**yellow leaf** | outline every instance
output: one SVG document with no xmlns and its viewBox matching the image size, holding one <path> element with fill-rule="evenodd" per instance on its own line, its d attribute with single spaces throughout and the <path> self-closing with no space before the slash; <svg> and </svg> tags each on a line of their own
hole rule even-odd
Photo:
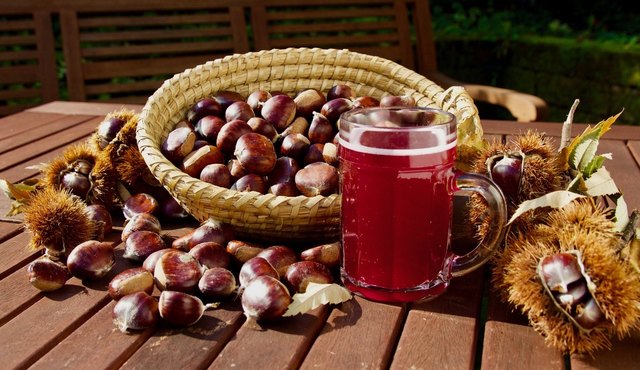
<svg viewBox="0 0 640 370">
<path fill-rule="evenodd" d="M 508 223 L 510 224 L 521 215 L 530 210 L 544 207 L 561 208 L 568 204 L 575 199 L 584 197 L 583 195 L 564 190 L 560 190 L 546 194 L 538 198 L 522 202 L 512 216 Z"/>
<path fill-rule="evenodd" d="M 595 149 L 597 146 L 597 140 L 603 135 L 608 132 L 613 124 L 622 113 L 622 111 L 617 114 L 608 118 L 608 119 L 601 121 L 593 127 L 590 126 L 585 129 L 583 133 L 572 140 L 572 141 L 563 153 L 565 157 L 565 163 L 572 165 L 576 165 L 582 162 L 589 162 L 592 158 L 581 158 L 585 154 L 592 157 L 595 153 Z M 577 150 L 580 145 L 584 150 Z M 590 151 L 585 148 L 590 146 L 591 146 Z M 591 144 L 584 144 L 591 141 Z"/>
<path fill-rule="evenodd" d="M 293 297 L 292 302 L 283 316 L 292 316 L 304 313 L 326 304 L 338 304 L 350 300 L 352 297 L 351 293 L 345 288 L 337 284 L 320 284 L 311 282 L 308 285 L 305 293 L 296 293 Z"/>
</svg>

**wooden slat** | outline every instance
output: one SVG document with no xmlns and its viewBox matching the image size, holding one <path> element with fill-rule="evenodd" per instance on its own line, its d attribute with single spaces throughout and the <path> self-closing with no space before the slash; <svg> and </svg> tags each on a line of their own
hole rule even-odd
<svg viewBox="0 0 640 370">
<path fill-rule="evenodd" d="M 229 49 L 233 47 L 233 42 L 230 40 L 211 40 L 206 42 L 184 42 L 140 45 L 115 46 L 101 47 L 95 47 L 87 48 L 82 51 L 83 56 L 88 57 L 109 57 L 116 58 L 131 55 L 165 54 L 209 51 L 227 48 Z"/>
<path fill-rule="evenodd" d="M 623 192 L 625 201 L 630 209 L 640 209 L 640 192 L 637 191 L 638 187 L 638 178 L 640 178 L 640 170 L 637 166 L 629 165 L 635 162 L 633 157 L 626 147 L 622 142 L 615 140 L 607 140 L 607 132 L 600 142 L 598 149 L 598 153 L 612 153 L 613 160 L 605 160 L 604 165 L 611 175 L 619 189 Z"/>
<path fill-rule="evenodd" d="M 32 83 L 38 81 L 38 74 L 37 76 L 38 68 L 36 65 L 26 65 L 22 66 L 18 66 L 0 67 L 0 75 L 3 77 L 0 83 L 4 84 L 19 83 Z"/>
<path fill-rule="evenodd" d="M 64 118 L 45 124 L 34 125 L 27 130 L 21 132 L 6 138 L 0 140 L 0 154 L 22 146 L 39 139 L 48 137 L 51 135 L 65 130 L 72 129 L 74 125 L 82 123 L 78 121 L 77 117 L 73 117 L 72 119 Z M 33 122 L 37 124 L 39 122 Z"/>
<path fill-rule="evenodd" d="M 274 25 L 270 27 L 270 33 L 274 34 L 281 33 L 301 33 L 324 32 L 342 32 L 365 31 L 386 31 L 393 30 L 396 26 L 395 22 L 383 21 L 378 22 L 354 22 L 348 23 L 332 22 L 320 23 L 298 24 L 292 24 Z"/>
<path fill-rule="evenodd" d="M 613 338 L 611 349 L 604 349 L 591 355 L 575 355 L 571 356 L 571 370 L 586 370 L 595 369 L 608 370 L 631 369 L 637 368 L 640 363 L 640 351 L 637 350 L 640 348 L 640 331 L 636 330 L 622 340 Z"/>
<path fill-rule="evenodd" d="M 544 343 L 544 338 L 533 330 L 531 327 L 493 321 L 487 321 L 485 328 L 485 332 L 482 356 L 482 368 L 501 370 L 500 369 L 508 370 L 520 368 L 524 366 L 533 369 L 556 369 L 560 370 L 564 369 L 564 359 L 562 354 L 548 347 Z"/>
<path fill-rule="evenodd" d="M 230 14 L 232 36 L 235 46 L 234 51 L 237 53 L 245 53 L 249 51 L 249 42 L 247 34 L 247 29 L 244 12 L 244 8 L 240 6 L 232 6 L 228 9 L 230 10 L 229 16 Z"/>
<path fill-rule="evenodd" d="M 2 279 L 27 265 L 32 260 L 37 256 L 41 254 L 41 252 L 31 250 L 28 248 L 28 244 L 30 237 L 29 233 L 23 232 L 2 242 L 2 246 L 3 258 L 0 259 L 0 279 Z"/>
<path fill-rule="evenodd" d="M 20 233 L 22 226 L 17 224 L 4 222 L 0 222 L 0 242 L 3 242 L 8 239 Z"/>
<path fill-rule="evenodd" d="M 379 304 L 357 297 L 333 309 L 322 331 L 302 364 L 301 369 L 308 369 L 317 368 L 326 369 L 385 368 L 389 366 L 393 350 L 401 330 L 405 314 L 405 307 L 396 305 Z"/>
<path fill-rule="evenodd" d="M 162 63 L 150 63 L 151 59 L 146 59 L 128 60 L 108 62 L 95 62 L 86 64 L 82 67 L 85 79 L 94 79 L 135 76 L 148 76 L 158 74 L 165 74 L 169 73 L 174 74 L 186 68 L 190 68 L 207 61 L 207 56 L 189 56 L 185 57 L 162 58 Z"/>
<path fill-rule="evenodd" d="M 227 344 L 208 369 L 215 369 L 236 367 L 241 369 L 246 368 L 276 369 L 289 368 L 295 368 L 300 364 L 317 334 L 323 326 L 327 316 L 327 307 L 321 307 L 309 313 L 262 324 L 264 329 L 260 331 L 245 324 L 236 333 L 233 340 Z M 257 359 L 268 359 L 268 361 L 261 361 Z"/>
<path fill-rule="evenodd" d="M 104 93 L 141 92 L 145 93 L 150 91 L 151 93 L 160 87 L 165 80 L 152 80 L 150 81 L 140 81 L 117 84 L 112 83 L 92 84 L 86 86 L 87 95 L 96 95 Z M 147 93 L 144 95 L 147 97 L 152 94 Z M 146 100 L 141 103 L 146 103 Z"/>
<path fill-rule="evenodd" d="M 116 250 L 116 263 L 110 273 L 102 279 L 92 282 L 83 282 L 76 278 L 72 278 L 62 289 L 49 293 L 36 304 L 31 306 L 0 328 L 0 337 L 13 339 L 9 342 L 0 347 L 0 358 L 3 358 L 3 365 L 8 368 L 29 366 L 101 309 L 111 300 L 106 291 L 107 284 L 117 273 L 134 266 L 122 257 L 122 244 Z M 95 348 L 99 348 L 99 343 L 94 343 Z"/>
<path fill-rule="evenodd" d="M 64 113 L 35 112 L 26 111 L 15 114 L 10 117 L 0 118 L 0 127 L 3 127 L 0 131 L 0 140 L 28 131 L 40 125 L 47 125 L 54 122 L 65 119 Z"/>
<path fill-rule="evenodd" d="M 16 20 L 10 19 L 8 20 L 4 20 L 0 25 L 0 31 L 14 31 L 31 30 L 35 28 L 34 21 L 31 19 L 22 19 Z"/>
<path fill-rule="evenodd" d="M 43 297 L 42 293 L 30 284 L 27 277 L 26 268 L 23 267 L 0 281 L 0 291 L 3 292 L 4 298 L 0 300 L 0 327 L 7 322 Z M 37 258 L 34 255 L 33 259 Z"/>
<path fill-rule="evenodd" d="M 99 104 L 83 102 L 59 101 L 41 105 L 37 107 L 33 108 L 28 111 L 30 113 L 63 114 L 70 115 L 85 115 L 98 116 L 102 117 L 111 112 L 123 108 L 130 109 L 138 112 L 142 112 L 143 105 L 127 105 L 115 104 L 107 102 L 102 102 Z M 0 119 L 0 123 L 3 123 L 2 119 Z"/>
<path fill-rule="evenodd" d="M 523 133 L 529 130 L 535 130 L 546 134 L 549 136 L 554 136 L 561 137 L 562 123 L 540 122 L 527 123 L 521 122 L 512 122 L 506 125 L 504 121 L 488 120 L 482 120 L 482 125 L 483 129 L 486 134 L 500 134 L 515 135 Z M 610 140 L 612 139 L 625 141 L 630 140 L 640 140 L 640 131 L 633 126 L 617 125 L 613 125 L 611 129 L 607 132 L 603 138 Z M 583 132 L 588 125 L 580 123 L 576 123 L 572 125 L 572 136 L 575 136 Z"/>
<path fill-rule="evenodd" d="M 117 368 L 129 358 L 148 338 L 153 330 L 148 330 L 125 335 L 115 328 L 111 314 L 116 302 L 112 301 L 95 314 L 82 325 L 31 366 L 30 369 L 59 369 L 63 368 L 92 370 L 99 369 L 112 369 Z"/>
<path fill-rule="evenodd" d="M 0 90 L 0 100 L 19 99 L 31 99 L 40 97 L 41 93 L 41 89 L 37 88 L 22 88 L 24 89 L 4 90 Z"/>
<path fill-rule="evenodd" d="M 138 13 L 127 16 L 114 16 L 106 17 L 96 16 L 79 19 L 78 24 L 81 28 L 97 28 L 107 26 L 123 26 L 130 27 L 134 24 L 136 27 L 145 26 L 155 26 L 159 25 L 163 26 L 172 25 L 208 23 L 217 23 L 228 22 L 228 16 L 225 8 L 209 9 L 213 13 L 201 14 L 186 14 L 164 15 L 146 15 L 142 16 Z"/>
<path fill-rule="evenodd" d="M 79 138 L 85 136 L 94 131 L 101 120 L 98 118 L 83 122 L 76 126 L 77 130 L 68 130 L 62 131 L 45 138 L 37 140 L 22 146 L 0 156 L 0 170 L 4 170 L 39 155 L 43 151 L 50 150 L 61 146 L 65 146 Z"/>
<path fill-rule="evenodd" d="M 205 368 L 231 339 L 243 321 L 242 311 L 234 304 L 224 304 L 221 308 L 206 311 L 196 325 L 186 328 L 171 328 L 163 326 L 139 349 L 123 364 L 122 369 L 151 369 L 166 368 L 169 363 L 171 368 Z M 160 348 L 171 348 L 171 351 L 157 350 Z"/>
<path fill-rule="evenodd" d="M 107 32 L 80 32 L 80 42 L 114 42 L 148 40 L 164 40 L 190 38 L 215 37 L 219 36 L 230 35 L 230 27 L 219 27 L 209 28 L 187 29 L 146 30 L 134 30 Z"/>
<path fill-rule="evenodd" d="M 468 275 L 453 280 L 447 291 L 441 296 L 429 302 L 413 305 L 410 310 L 403 329 L 402 334 L 393 358 L 392 369 L 427 368 L 437 364 L 439 368 L 454 369 L 468 369 L 473 368 L 476 348 L 476 334 L 480 325 L 478 320 L 483 290 L 484 281 L 483 277 L 484 271 L 480 269 Z"/>
<path fill-rule="evenodd" d="M 0 46 L 6 46 L 23 45 L 27 46 L 36 44 L 36 40 L 35 35 L 22 35 L 18 36 L 4 36 L 0 37 Z"/>
<path fill-rule="evenodd" d="M 53 101 L 59 97 L 57 74 L 57 68 L 55 56 L 55 42 L 53 34 L 53 29 L 50 12 L 37 11 L 33 14 L 36 25 L 36 31 L 38 58 L 38 70 L 39 76 L 42 86 L 41 90 L 43 102 Z"/>
<path fill-rule="evenodd" d="M 10 50 L 5 51 L 0 51 L 0 61 L 9 61 L 13 62 L 15 61 L 32 60 L 37 58 L 37 51 L 33 50 L 20 50 L 16 51 Z"/>
<path fill-rule="evenodd" d="M 270 11 L 266 12 L 266 20 L 270 21 L 275 20 L 308 20 L 327 19 L 336 20 L 334 19 L 372 17 L 381 16 L 386 17 L 395 15 L 393 9 L 389 7 L 385 8 L 373 7 L 364 7 L 355 4 L 351 7 L 338 5 L 332 9 L 322 8 L 318 9 L 311 6 L 298 4 L 302 9 L 298 10 L 287 7 L 280 9 L 277 6 L 269 7 Z"/>
<path fill-rule="evenodd" d="M 86 94 L 84 88 L 84 77 L 82 67 L 82 60 L 80 44 L 80 39 L 77 16 L 74 10 L 62 9 L 60 12 L 60 23 L 65 64 L 67 68 L 67 82 L 70 100 L 79 100 L 81 101 L 86 99 Z"/>
<path fill-rule="evenodd" d="M 396 35 L 378 34 L 373 34 L 369 35 L 340 35 L 339 37 L 333 36 L 318 36 L 306 38 L 302 38 L 272 39 L 270 44 L 274 47 L 284 48 L 288 46 L 292 47 L 296 47 L 314 45 L 320 46 L 341 45 L 369 45 L 381 42 L 387 42 L 396 41 L 397 39 Z"/>
</svg>

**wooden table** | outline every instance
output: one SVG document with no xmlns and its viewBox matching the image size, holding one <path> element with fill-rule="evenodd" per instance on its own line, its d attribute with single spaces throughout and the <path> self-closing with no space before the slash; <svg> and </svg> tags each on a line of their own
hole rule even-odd
<svg viewBox="0 0 640 370">
<path fill-rule="evenodd" d="M 25 266 L 40 254 L 27 250 L 28 234 L 22 230 L 19 219 L 4 217 L 0 224 L 0 368 L 137 368 L 143 369 L 214 368 L 266 369 L 289 368 L 352 369 L 356 368 L 517 369 L 583 369 L 590 368 L 627 369 L 636 368 L 640 362 L 640 337 L 638 333 L 614 343 L 612 351 L 602 351 L 594 357 L 566 356 L 545 346 L 543 338 L 529 327 L 525 319 L 496 300 L 488 284 L 487 271 L 479 271 L 454 281 L 446 294 L 431 302 L 409 305 L 378 304 L 358 297 L 342 305 L 317 309 L 313 313 L 285 319 L 266 325 L 266 330 L 258 331 L 248 328 L 238 302 L 225 303 L 220 308 L 208 311 L 199 323 L 187 329 L 173 329 L 160 325 L 156 329 L 130 335 L 121 334 L 111 322 L 111 311 L 114 304 L 106 293 L 106 285 L 115 272 L 132 266 L 120 257 L 114 271 L 103 280 L 86 286 L 74 278 L 60 291 L 44 294 L 32 287 L 26 277 Z M 112 104 L 54 102 L 0 119 L 0 178 L 15 182 L 36 176 L 38 171 L 26 167 L 50 160 L 71 143 L 83 140 L 94 130 L 105 114 L 121 106 Z M 614 160 L 606 163 L 631 208 L 640 208 L 640 193 L 636 191 L 640 176 L 640 127 L 619 126 L 612 129 L 601 142 L 600 153 L 612 152 Z M 557 123 L 524 124 L 504 121 L 484 121 L 483 125 L 488 137 L 505 138 L 529 128 L 535 128 L 558 137 L 561 126 Z M 0 212 L 3 216 L 9 208 L 8 199 L 0 196 Z M 182 227 L 195 224 L 169 226 L 171 232 L 179 234 Z M 119 241 L 119 231 L 114 231 L 109 240 Z M 582 131 L 582 126 L 576 125 L 574 134 Z M 122 244 L 116 248 L 122 256 Z"/>
</svg>

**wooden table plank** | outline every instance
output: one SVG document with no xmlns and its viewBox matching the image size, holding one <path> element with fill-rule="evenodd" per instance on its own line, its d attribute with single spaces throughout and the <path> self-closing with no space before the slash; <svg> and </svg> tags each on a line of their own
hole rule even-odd
<svg viewBox="0 0 640 370">
<path fill-rule="evenodd" d="M 8 152 L 9 150 L 23 146 L 31 142 L 45 138 L 65 130 L 73 130 L 75 126 L 93 117 L 91 116 L 77 116 L 73 117 L 67 116 L 59 116 L 59 118 L 50 122 L 42 123 L 37 126 L 0 140 L 0 153 Z"/>
<path fill-rule="evenodd" d="M 113 300 L 62 341 L 29 368 L 34 369 L 84 369 L 89 370 L 118 368 L 147 340 L 154 329 L 128 334 L 121 333 L 115 326 L 112 319 L 112 310 L 116 302 Z"/>
<path fill-rule="evenodd" d="M 562 354 L 546 346 L 543 337 L 534 331 L 532 327 L 494 321 L 486 322 L 482 358 L 482 368 L 497 370 L 503 369 L 508 370 L 525 368 L 536 369 L 564 369 L 564 359 Z"/>
<path fill-rule="evenodd" d="M 85 116 L 74 116 L 68 119 L 72 121 L 75 119 L 81 122 L 74 130 L 66 130 L 32 142 L 22 146 L 4 154 L 0 157 L 0 170 L 4 170 L 10 167 L 15 166 L 39 155 L 44 151 L 54 149 L 62 146 L 66 146 L 72 142 L 93 132 L 96 128 L 98 123 L 100 122 L 100 118 L 95 118 L 89 119 Z"/>
<path fill-rule="evenodd" d="M 315 368 L 326 369 L 385 368 L 389 366 L 405 317 L 406 307 L 400 305 L 380 304 L 356 296 L 351 300 L 340 305 L 333 309 L 322 331 L 302 364 L 301 369 L 308 369 Z"/>
<path fill-rule="evenodd" d="M 56 113 L 70 115 L 76 115 L 80 114 L 85 115 L 103 116 L 111 112 L 118 110 L 122 108 L 131 109 L 137 112 L 141 111 L 144 105 L 136 104 L 102 103 L 81 102 L 61 101 L 54 101 L 27 110 L 28 112 L 47 113 Z"/>
<path fill-rule="evenodd" d="M 3 292 L 3 299 L 0 299 L 0 326 L 5 324 L 19 313 L 36 302 L 43 297 L 43 293 L 31 285 L 27 277 L 27 273 L 25 268 L 21 268 L 14 272 L 10 275 L 0 280 L 0 291 Z"/>
<path fill-rule="evenodd" d="M 622 340 L 616 339 L 613 340 L 611 349 L 603 349 L 593 354 L 593 356 L 587 355 L 575 355 L 571 356 L 571 370 L 585 370 L 596 369 L 607 370 L 636 369 L 639 367 L 640 361 L 640 330 L 636 330 L 629 336 Z"/>
<path fill-rule="evenodd" d="M 615 140 L 601 140 L 598 149 L 598 153 L 611 153 L 614 159 L 605 161 L 604 165 L 611 175 L 619 189 L 623 192 L 624 198 L 630 210 L 636 208 L 640 208 L 640 192 L 637 191 L 638 183 L 638 179 L 640 179 L 640 170 L 637 166 L 633 165 L 635 161 L 631 153 L 628 149 L 622 142 Z"/>
<path fill-rule="evenodd" d="M 13 223 L 3 222 L 0 221 L 0 242 L 3 242 L 8 239 L 20 233 L 22 229 L 22 225 Z"/>
<path fill-rule="evenodd" d="M 24 111 L 4 118 L 0 118 L 0 127 L 3 127 L 0 131 L 0 140 L 4 141 L 6 139 L 18 134 L 27 132 L 41 126 L 45 126 L 50 123 L 57 121 L 62 118 L 66 117 L 65 113 L 33 112 Z"/>
<path fill-rule="evenodd" d="M 296 368 L 301 363 L 318 333 L 322 329 L 329 311 L 327 307 L 321 307 L 313 311 L 302 315 L 275 320 L 259 324 L 263 330 L 257 330 L 256 325 L 245 322 L 232 339 L 224 348 L 208 369 L 230 368 L 251 369 L 251 368 L 270 369 Z"/>
<path fill-rule="evenodd" d="M 405 323 L 393 360 L 391 368 L 396 369 L 421 368 L 428 368 L 437 363 L 440 368 L 455 369 L 468 369 L 473 368 L 476 349 L 476 335 L 479 329 L 479 320 L 484 281 L 484 269 L 479 269 L 470 274 L 453 280 L 447 292 L 431 301 L 412 305 Z"/>
<path fill-rule="evenodd" d="M 500 121 L 494 120 L 482 120 L 482 126 L 485 134 L 498 134 L 515 135 L 526 132 L 529 129 L 531 129 L 546 133 L 547 135 L 561 137 L 562 123 L 558 122 L 533 122 L 529 123 Z M 605 135 L 606 139 L 625 140 L 640 140 L 640 131 L 637 127 L 625 125 L 614 124 L 611 129 Z M 582 123 L 574 123 L 572 126 L 572 136 L 576 136 L 584 131 L 589 125 Z M 595 126 L 595 122 L 591 127 Z M 602 117 L 604 119 L 609 117 Z"/>
<path fill-rule="evenodd" d="M 27 265 L 32 260 L 43 253 L 40 251 L 33 251 L 28 248 L 28 244 L 30 237 L 29 233 L 23 232 L 3 242 L 1 247 L 3 256 L 0 260 L 0 280 L 17 270 Z"/>
<path fill-rule="evenodd" d="M 121 369 L 150 369 L 179 368 L 183 369 L 192 368 L 204 368 L 213 360 L 234 335 L 243 321 L 243 314 L 237 305 L 224 304 L 221 308 L 206 311 L 196 325 L 186 328 L 171 328 L 164 325 L 138 349 L 123 365 Z"/>
</svg>

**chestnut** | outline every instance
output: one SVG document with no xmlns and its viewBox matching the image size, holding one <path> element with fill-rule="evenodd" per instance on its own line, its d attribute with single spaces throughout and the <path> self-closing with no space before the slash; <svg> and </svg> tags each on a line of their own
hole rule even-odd
<svg viewBox="0 0 640 370">
<path fill-rule="evenodd" d="M 67 267 L 73 276 L 83 279 L 98 279 L 110 272 L 115 262 L 115 257 L 113 245 L 108 242 L 101 242 L 94 240 L 89 240 L 78 245 L 71 251 L 67 259 Z"/>
<path fill-rule="evenodd" d="M 262 107 L 264 103 L 272 97 L 272 94 L 266 91 L 262 90 L 256 90 L 247 97 L 246 101 L 249 105 L 254 111 L 256 114 L 261 113 Z"/>
<path fill-rule="evenodd" d="M 290 134 L 284 137 L 280 147 L 280 155 L 290 157 L 295 159 L 299 161 L 303 158 L 310 144 L 311 144 L 308 138 L 302 134 L 295 133 L 297 134 Z"/>
<path fill-rule="evenodd" d="M 248 172 L 237 159 L 231 159 L 227 164 L 232 180 L 236 180 L 248 174 Z"/>
<path fill-rule="evenodd" d="M 96 132 L 99 139 L 98 144 L 100 149 L 104 149 L 116 136 L 119 131 L 123 128 L 126 123 L 126 121 L 121 118 L 113 116 L 115 117 L 106 118 L 99 124 Z"/>
<path fill-rule="evenodd" d="M 339 164 L 338 149 L 337 145 L 331 142 L 329 142 L 324 144 L 322 154 L 324 162 L 325 162 L 335 167 L 337 167 Z"/>
<path fill-rule="evenodd" d="M 125 202 L 123 206 L 123 213 L 126 219 L 129 220 L 135 216 L 135 215 L 144 213 L 149 214 L 154 214 L 158 211 L 159 205 L 158 201 L 154 197 L 149 194 L 145 193 L 137 193 L 130 196 Z"/>
<path fill-rule="evenodd" d="M 272 142 L 265 136 L 252 132 L 242 136 L 237 140 L 234 153 L 235 157 L 246 170 L 251 173 L 261 175 L 265 175 L 271 172 L 275 166 L 277 156 Z"/>
<path fill-rule="evenodd" d="M 238 240 L 232 240 L 227 243 L 226 247 L 226 251 L 235 258 L 236 262 L 243 263 L 254 257 L 265 248 L 257 244 L 247 242 Z"/>
<path fill-rule="evenodd" d="M 204 181 L 217 186 L 228 188 L 231 186 L 232 178 L 231 173 L 228 167 L 223 164 L 216 163 L 214 164 L 210 164 L 204 167 L 200 173 L 200 180 Z"/>
<path fill-rule="evenodd" d="M 33 261 L 27 266 L 27 270 L 29 281 L 33 286 L 42 291 L 54 291 L 64 286 L 66 282 L 71 276 L 71 274 L 66 266 L 60 262 L 51 260 L 48 256 L 44 255 Z"/>
<path fill-rule="evenodd" d="M 353 107 L 353 102 L 346 98 L 339 97 L 334 99 L 326 101 L 328 102 L 321 107 L 320 113 L 333 124 L 336 124 L 339 118 L 343 113 L 352 109 Z"/>
<path fill-rule="evenodd" d="M 284 137 L 291 134 L 299 134 L 306 135 L 308 131 L 310 125 L 308 120 L 304 117 L 298 117 L 281 133 L 280 137 Z"/>
<path fill-rule="evenodd" d="M 279 135 L 273 125 L 269 124 L 267 121 L 262 118 L 256 117 L 248 119 L 247 123 L 251 128 L 253 132 L 263 135 L 269 139 L 273 142 L 277 142 Z"/>
<path fill-rule="evenodd" d="M 231 256 L 223 245 L 213 242 L 204 242 L 194 246 L 194 247 L 190 249 L 188 253 L 192 255 L 203 267 L 208 269 L 216 267 L 228 268 L 231 261 Z"/>
<path fill-rule="evenodd" d="M 257 257 L 263 258 L 273 266 L 281 277 L 285 276 L 288 266 L 290 265 L 298 260 L 296 254 L 294 250 L 285 246 L 277 245 L 275 246 L 271 246 L 265 249 L 258 254 Z"/>
<path fill-rule="evenodd" d="M 216 146 L 224 153 L 229 155 L 233 153 L 237 140 L 243 135 L 248 133 L 252 133 L 251 127 L 244 121 L 240 120 L 235 120 L 228 122 L 223 126 L 218 134 L 216 142 Z"/>
<path fill-rule="evenodd" d="M 216 146 L 210 145 L 206 145 L 195 151 L 194 151 L 185 157 L 182 164 L 182 170 L 187 174 L 195 178 L 199 178 L 201 171 L 208 165 L 216 163 L 224 163 L 224 155 Z"/>
<path fill-rule="evenodd" d="M 110 297 L 114 300 L 118 300 L 127 295 L 139 292 L 145 292 L 150 295 L 154 289 L 154 279 L 153 274 L 141 267 L 136 267 L 125 270 L 116 275 L 110 282 L 108 286 L 108 292 Z"/>
<path fill-rule="evenodd" d="M 84 201 L 86 200 L 92 187 L 91 182 L 88 177 L 78 172 L 71 171 L 64 173 L 60 180 L 60 184 L 63 188 L 68 190 L 74 195 L 75 195 Z"/>
<path fill-rule="evenodd" d="M 268 188 L 268 193 L 273 194 L 277 196 L 282 196 L 293 197 L 297 196 L 301 194 L 297 187 L 293 181 L 289 182 L 285 182 L 279 183 L 272 185 Z"/>
<path fill-rule="evenodd" d="M 237 289 L 236 279 L 232 272 L 224 268 L 219 267 L 215 267 L 205 271 L 198 284 L 199 291 L 206 297 L 212 299 L 223 299 L 232 295 Z"/>
<path fill-rule="evenodd" d="M 296 173 L 295 182 L 297 187 L 303 195 L 311 197 L 318 195 L 326 196 L 337 192 L 339 178 L 338 173 L 336 168 L 324 162 L 316 162 L 306 166 Z"/>
<path fill-rule="evenodd" d="M 163 254 L 157 262 L 154 271 L 154 277 L 157 287 L 161 290 L 169 290 L 187 292 L 192 291 L 197 285 L 202 273 L 202 267 L 194 257 L 186 252 L 178 250 L 172 250 Z"/>
<path fill-rule="evenodd" d="M 209 143 L 215 144 L 217 139 L 218 134 L 226 122 L 222 118 L 215 116 L 205 116 L 198 121 L 195 126 L 195 131 L 198 135 Z"/>
<path fill-rule="evenodd" d="M 354 99 L 353 100 L 353 104 L 354 108 L 365 108 L 376 107 L 380 106 L 380 101 L 370 96 L 362 96 Z"/>
<path fill-rule="evenodd" d="M 341 254 L 341 246 L 340 242 L 333 242 L 335 243 L 324 244 L 309 248 L 301 252 L 300 259 L 304 261 L 313 261 L 321 263 L 330 268 L 336 267 L 340 264 Z"/>
<path fill-rule="evenodd" d="M 159 234 L 152 231 L 143 230 L 132 232 L 127 238 L 125 242 L 125 247 L 123 257 L 135 261 L 142 262 L 152 253 L 166 248 L 165 242 Z"/>
<path fill-rule="evenodd" d="M 333 282 L 333 279 L 330 270 L 324 265 L 320 263 L 312 261 L 300 261 L 289 265 L 286 271 L 285 279 L 294 292 L 300 293 L 304 293 L 307 287 L 310 282 L 321 284 L 329 284 Z"/>
<path fill-rule="evenodd" d="M 323 154 L 324 146 L 326 144 L 320 143 L 314 143 L 309 146 L 303 159 L 304 166 L 316 162 L 324 162 L 324 158 Z"/>
<path fill-rule="evenodd" d="M 295 175 L 300 168 L 298 163 L 295 159 L 286 156 L 282 156 L 277 159 L 274 167 L 272 171 L 268 174 L 267 178 L 267 182 L 268 186 L 272 186 L 279 183 L 293 182 L 295 179 Z"/>
<path fill-rule="evenodd" d="M 249 173 L 249 174 L 243 176 L 231 185 L 230 189 L 241 191 L 254 191 L 258 192 L 262 194 L 266 193 L 267 189 L 266 181 L 264 177 L 256 174 Z"/>
<path fill-rule="evenodd" d="M 97 240 L 103 240 L 107 234 L 111 232 L 113 228 L 113 223 L 111 215 L 108 209 L 104 205 L 98 204 L 94 204 L 86 206 L 86 211 L 89 218 L 94 224 L 96 229 L 93 237 Z"/>
<path fill-rule="evenodd" d="M 241 300 L 244 314 L 251 320 L 272 320 L 282 316 L 286 311 L 291 302 L 291 298 L 287 288 L 277 279 L 270 276 L 259 276 L 249 282 L 243 292 Z"/>
<path fill-rule="evenodd" d="M 346 84 L 337 84 L 332 86 L 327 93 L 327 100 L 333 100 L 339 98 L 353 99 L 355 97 L 355 93 L 351 87 Z"/>
<path fill-rule="evenodd" d="M 161 293 L 159 298 L 158 307 L 161 318 L 172 325 L 180 327 L 184 327 L 192 325 L 199 321 L 207 308 L 215 306 L 211 304 L 204 305 L 200 298 L 183 292 L 166 290 Z"/>
<path fill-rule="evenodd" d="M 296 115 L 304 117 L 309 118 L 314 111 L 319 111 L 326 102 L 326 98 L 323 93 L 316 89 L 307 89 L 302 91 L 295 96 L 294 101 L 296 105 Z"/>
<path fill-rule="evenodd" d="M 189 109 L 186 116 L 187 120 L 194 125 L 203 117 L 211 115 L 216 116 L 222 116 L 223 111 L 224 111 L 220 103 L 216 100 L 212 98 L 203 98 L 192 105 Z"/>
<path fill-rule="evenodd" d="M 244 263 L 240 269 L 239 274 L 239 281 L 241 287 L 245 287 L 249 282 L 259 276 L 270 276 L 279 279 L 279 275 L 277 271 L 266 259 L 257 256 L 252 258 L 251 258 Z"/>
<path fill-rule="evenodd" d="M 244 97 L 239 93 L 234 91 L 228 90 L 220 90 L 213 95 L 212 98 L 217 101 L 221 105 L 222 111 L 226 111 L 230 105 L 238 101 L 244 101 Z"/>
<path fill-rule="evenodd" d="M 151 231 L 157 233 L 161 233 L 161 226 L 160 222 L 157 217 L 151 214 L 145 213 L 141 213 L 135 215 L 130 219 L 126 221 L 123 230 L 121 234 L 121 241 L 126 241 L 130 234 L 136 231 L 145 230 Z"/>
<path fill-rule="evenodd" d="M 308 137 L 311 143 L 325 143 L 331 141 L 335 135 L 334 124 L 331 123 L 325 116 L 318 112 L 314 112 L 308 131 Z"/>
<path fill-rule="evenodd" d="M 158 303 L 155 299 L 145 292 L 136 292 L 123 297 L 114 305 L 112 313 L 113 321 L 117 328 L 122 332 L 128 332 L 134 330 L 141 330 L 153 327 L 159 319 Z"/>
<path fill-rule="evenodd" d="M 276 95 L 267 100 L 262 107 L 261 114 L 264 119 L 275 127 L 278 132 L 282 132 L 287 126 L 292 123 L 296 113 L 296 105 L 293 99 L 287 95 Z"/>
<path fill-rule="evenodd" d="M 255 115 L 253 110 L 249 104 L 242 100 L 243 101 L 237 101 L 233 103 L 226 109 L 225 114 L 225 118 L 227 122 L 235 120 L 241 120 L 245 122 L 254 117 Z"/>
<path fill-rule="evenodd" d="M 167 138 L 163 141 L 161 149 L 162 154 L 171 162 L 175 164 L 180 164 L 184 157 L 192 151 L 196 140 L 196 134 L 190 129 L 186 127 L 181 127 L 173 130 L 168 134 Z"/>
</svg>

